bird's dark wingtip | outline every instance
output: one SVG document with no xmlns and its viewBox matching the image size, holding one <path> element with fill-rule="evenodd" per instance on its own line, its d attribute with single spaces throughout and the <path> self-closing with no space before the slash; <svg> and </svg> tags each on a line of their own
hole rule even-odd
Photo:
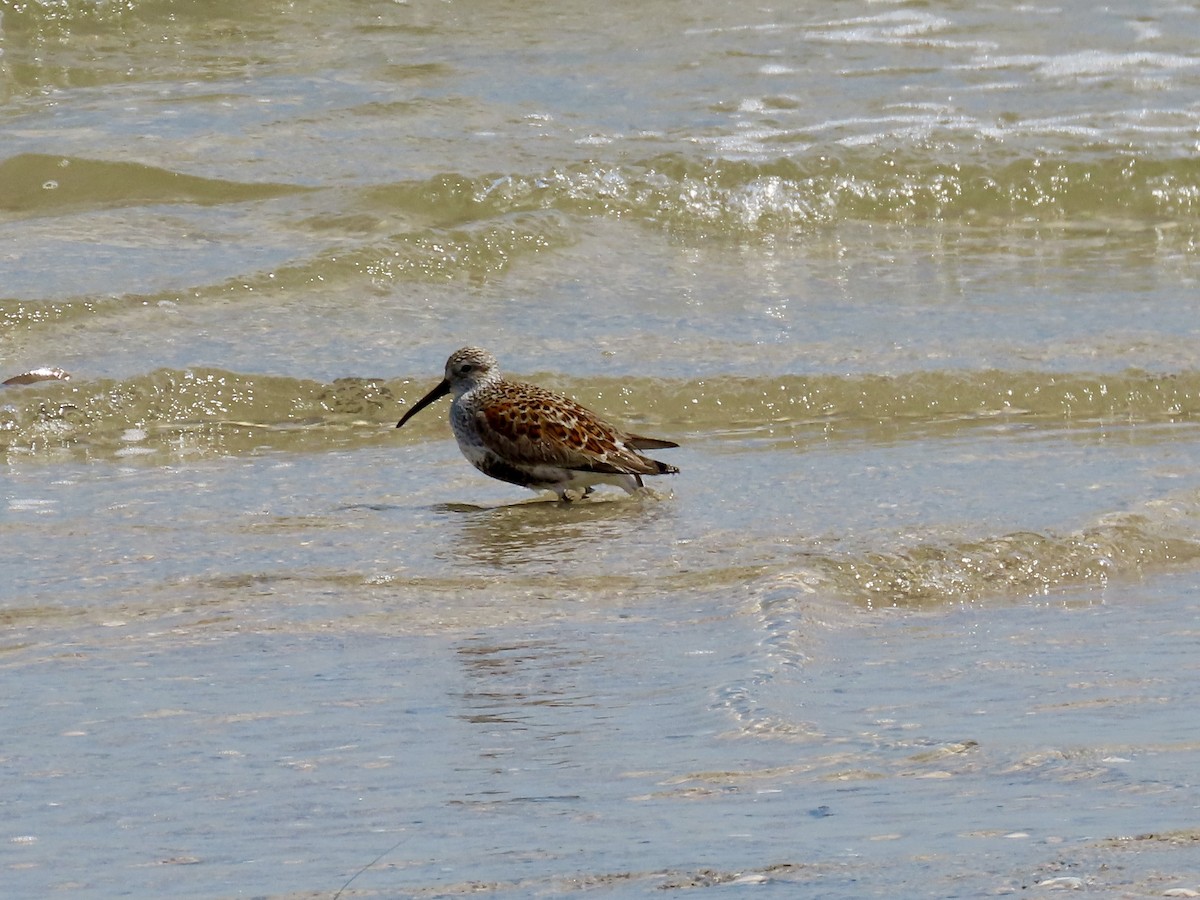
<svg viewBox="0 0 1200 900">
<path fill-rule="evenodd" d="M 665 449 L 678 448 L 679 444 L 669 440 L 647 437 L 640 435 L 630 435 L 626 441 L 627 445 L 636 449 L 645 450 Z"/>
</svg>

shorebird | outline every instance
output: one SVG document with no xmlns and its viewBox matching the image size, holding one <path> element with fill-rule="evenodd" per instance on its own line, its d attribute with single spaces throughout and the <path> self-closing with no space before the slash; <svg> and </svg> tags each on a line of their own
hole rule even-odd
<svg viewBox="0 0 1200 900">
<path fill-rule="evenodd" d="M 636 451 L 678 447 L 675 442 L 628 433 L 606 422 L 575 401 L 532 384 L 505 380 L 494 357 L 488 350 L 466 346 L 452 354 L 445 364 L 445 378 L 406 413 L 395 427 L 400 428 L 419 411 L 447 394 L 453 394 L 450 422 L 461 452 L 475 467 L 488 476 L 537 491 L 552 490 L 565 502 L 590 494 L 594 485 L 604 483 L 619 486 L 631 494 L 643 487 L 642 475 L 677 474 L 677 467 L 647 457 Z"/>
</svg>

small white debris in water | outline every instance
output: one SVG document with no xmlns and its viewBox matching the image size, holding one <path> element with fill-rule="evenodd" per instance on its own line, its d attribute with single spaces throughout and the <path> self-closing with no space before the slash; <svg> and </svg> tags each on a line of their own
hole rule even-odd
<svg viewBox="0 0 1200 900">
<path fill-rule="evenodd" d="M 729 883 L 733 885 L 760 884 L 766 883 L 770 880 L 767 875 L 759 874 L 749 874 L 738 877 Z"/>
<path fill-rule="evenodd" d="M 1045 880 L 1038 883 L 1039 887 L 1054 889 L 1073 890 L 1081 890 L 1084 886 L 1084 882 L 1082 878 L 1067 876 L 1063 876 Z"/>
</svg>

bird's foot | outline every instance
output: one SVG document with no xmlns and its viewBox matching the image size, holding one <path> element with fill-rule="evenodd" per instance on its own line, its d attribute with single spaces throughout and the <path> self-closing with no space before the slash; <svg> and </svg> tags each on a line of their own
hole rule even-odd
<svg viewBox="0 0 1200 900">
<path fill-rule="evenodd" d="M 564 489 L 558 493 L 559 501 L 564 504 L 569 504 L 586 498 L 593 493 L 594 488 L 589 486 L 581 490 L 574 490 Z"/>
</svg>

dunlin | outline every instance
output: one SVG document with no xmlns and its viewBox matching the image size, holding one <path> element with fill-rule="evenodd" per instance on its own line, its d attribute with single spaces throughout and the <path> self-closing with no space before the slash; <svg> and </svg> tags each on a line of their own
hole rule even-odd
<svg viewBox="0 0 1200 900">
<path fill-rule="evenodd" d="M 568 398 L 539 387 L 504 379 L 494 356 L 484 349 L 465 347 L 453 353 L 446 362 L 444 379 L 405 414 L 396 427 L 402 427 L 412 416 L 446 394 L 453 394 L 449 420 L 461 451 L 474 466 L 488 476 L 535 490 L 552 490 L 565 502 L 591 493 L 593 485 L 604 483 L 616 485 L 631 493 L 643 486 L 642 476 L 678 473 L 674 466 L 644 456 L 636 451 L 678 447 L 674 442 L 627 433 L 603 421 L 596 414 Z"/>
</svg>

